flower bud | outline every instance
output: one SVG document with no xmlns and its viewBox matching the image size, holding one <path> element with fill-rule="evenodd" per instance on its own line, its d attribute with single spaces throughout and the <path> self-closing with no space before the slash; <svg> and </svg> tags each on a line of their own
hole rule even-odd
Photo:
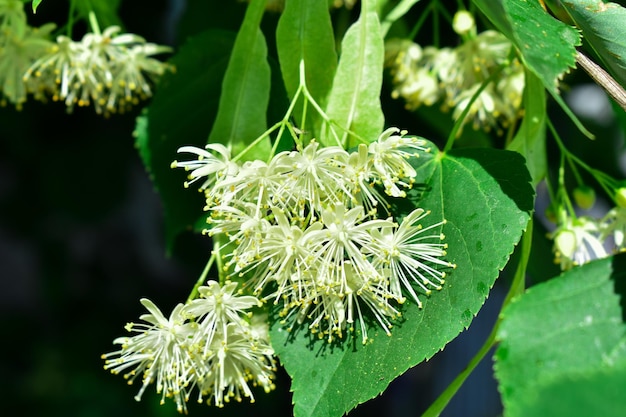
<svg viewBox="0 0 626 417">
<path fill-rule="evenodd" d="M 585 210 L 589 210 L 595 203 L 596 195 L 594 189 L 590 187 L 585 185 L 581 185 L 573 190 L 573 197 L 577 205 L 581 208 Z"/>
<path fill-rule="evenodd" d="M 626 187 L 622 187 L 618 189 L 617 188 L 615 195 L 615 199 L 617 206 L 621 207 L 622 208 L 626 208 Z"/>
<path fill-rule="evenodd" d="M 454 31 L 458 34 L 461 35 L 467 34 L 469 32 L 474 28 L 475 24 L 474 18 L 473 18 L 472 14 L 465 10 L 461 10 L 456 13 L 453 19 L 453 23 L 452 23 Z"/>
<path fill-rule="evenodd" d="M 552 223 L 556 224 L 558 222 L 556 205 L 552 203 L 545 209 L 544 216 Z"/>
</svg>

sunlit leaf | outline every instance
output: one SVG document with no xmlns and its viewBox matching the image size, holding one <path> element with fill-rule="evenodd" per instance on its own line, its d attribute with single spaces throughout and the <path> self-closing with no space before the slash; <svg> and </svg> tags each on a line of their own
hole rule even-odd
<svg viewBox="0 0 626 417">
<path fill-rule="evenodd" d="M 241 152 L 267 129 L 266 114 L 270 96 L 270 83 L 271 75 L 270 68 L 267 58 L 267 48 L 264 36 L 259 27 L 265 8 L 265 0 L 253 0 L 248 7 L 244 20 L 237 36 L 222 85 L 222 92 L 219 103 L 219 109 L 209 137 L 209 142 L 231 145 L 233 156 Z M 245 154 L 244 159 L 266 159 L 271 147 L 268 137 Z"/>
<path fill-rule="evenodd" d="M 136 130 L 138 151 L 163 202 L 167 247 L 171 250 L 176 236 L 183 230 L 192 230 L 196 226 L 204 223 L 205 216 L 202 209 L 205 203 L 203 195 L 192 189 L 185 189 L 183 185 L 187 174 L 182 170 L 174 170 L 170 168 L 171 162 L 180 157 L 177 153 L 178 147 L 190 145 L 202 147 L 206 144 L 209 132 L 217 111 L 222 81 L 234 40 L 234 34 L 227 32 L 211 30 L 191 38 L 170 61 L 177 68 L 174 74 L 165 74 L 159 85 L 151 103 L 146 112 L 138 121 Z"/>
<path fill-rule="evenodd" d="M 376 140 L 382 131 L 384 120 L 380 100 L 384 52 L 384 45 L 376 12 L 363 10 L 357 22 L 352 25 L 346 33 L 342 42 L 341 55 L 328 100 L 326 111 L 329 118 L 343 128 L 349 130 L 369 142 Z M 337 137 L 330 133 L 328 129 L 324 130 L 319 141 L 326 145 L 338 145 L 337 141 L 349 148 L 358 142 L 348 143 L 348 134 L 343 130 L 334 127 Z"/>
<path fill-rule="evenodd" d="M 334 37 L 328 5 L 322 1 L 316 0 L 289 0 L 286 4 L 278 25 L 276 35 L 277 48 L 283 79 L 290 98 L 293 98 L 299 85 L 300 71 L 300 62 L 304 61 L 307 87 L 313 97 L 320 105 L 324 106 L 327 95 L 331 87 L 337 64 Z M 307 129 L 314 129 L 320 116 L 315 112 L 309 110 Z M 294 111 L 294 118 L 298 123 L 302 123 L 301 110 L 301 100 Z M 313 136 L 317 136 L 318 132 L 313 131 Z"/>
</svg>

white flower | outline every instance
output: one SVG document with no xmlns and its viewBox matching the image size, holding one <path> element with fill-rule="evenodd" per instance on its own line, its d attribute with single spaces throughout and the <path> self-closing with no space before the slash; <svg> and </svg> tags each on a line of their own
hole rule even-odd
<svg viewBox="0 0 626 417">
<path fill-rule="evenodd" d="M 554 240 L 555 262 L 559 263 L 562 270 L 566 270 L 570 269 L 574 266 L 582 265 L 592 260 L 606 257 L 607 253 L 603 245 L 601 234 L 602 230 L 598 222 L 591 218 L 587 217 L 570 218 L 568 215 L 555 231 L 548 236 Z"/>
<path fill-rule="evenodd" d="M 383 184 L 388 195 L 395 197 L 405 197 L 406 193 L 399 187 L 410 188 L 413 183 L 413 179 L 416 175 L 416 171 L 407 160 L 412 157 L 418 157 L 419 153 L 416 151 L 425 152 L 429 151 L 424 140 L 413 137 L 404 137 L 407 131 L 401 131 L 397 128 L 391 127 L 384 131 L 379 137 L 377 141 L 373 142 L 369 145 L 369 151 L 373 169 L 377 176 Z"/>
<path fill-rule="evenodd" d="M 311 297 L 303 302 L 298 315 L 299 322 L 303 322 L 305 317 L 311 320 L 309 327 L 312 333 L 318 333 L 320 338 L 326 337 L 329 342 L 333 342 L 335 334 L 339 338 L 343 337 L 343 332 L 346 328 L 350 331 L 354 330 L 353 323 L 358 320 L 361 333 L 362 343 L 366 344 L 368 340 L 367 324 L 364 318 L 364 312 L 367 308 L 384 331 L 389 337 L 391 325 L 390 319 L 396 318 L 401 315 L 389 302 L 393 297 L 382 282 L 370 280 L 356 271 L 351 261 L 345 261 L 342 266 L 342 276 L 343 284 L 340 292 L 335 289 L 329 289 L 325 291 L 310 292 Z"/>
<path fill-rule="evenodd" d="M 259 245 L 258 253 L 245 269 L 253 272 L 250 282 L 256 293 L 260 293 L 270 282 L 276 281 L 277 287 L 272 294 L 266 295 L 266 299 L 275 298 L 275 302 L 282 297 L 287 303 L 296 302 L 306 297 L 300 284 L 303 280 L 311 278 L 307 274 L 311 266 L 311 250 L 307 242 L 311 233 L 322 228 L 321 223 L 314 223 L 303 231 L 301 225 L 293 224 L 281 209 L 272 208 L 275 224 L 270 226 L 263 238 L 263 243 Z M 294 292 L 290 291 L 295 288 L 299 289 Z"/>
<path fill-rule="evenodd" d="M 406 107 L 410 110 L 418 109 L 422 104 L 430 106 L 437 102 L 443 95 L 439 73 L 447 55 L 440 53 L 442 50 L 432 47 L 423 48 L 419 45 L 409 41 L 394 39 L 386 43 L 386 65 L 390 67 L 394 86 L 392 93 L 393 98 L 403 97 L 406 101 Z"/>
<path fill-rule="evenodd" d="M 377 212 L 377 207 L 381 204 L 385 211 L 388 205 L 384 197 L 375 186 L 375 181 L 377 174 L 372 168 L 372 162 L 369 155 L 368 146 L 364 144 L 360 144 L 355 152 L 350 153 L 348 161 L 345 167 L 346 176 L 351 183 L 352 204 L 363 205 L 366 215 L 375 216 Z"/>
<path fill-rule="evenodd" d="M 179 153 L 185 152 L 194 154 L 198 156 L 198 160 L 184 161 L 185 162 L 172 161 L 171 168 L 183 167 L 186 171 L 191 171 L 188 176 L 189 181 L 184 184 L 187 187 L 201 178 L 206 178 L 204 183 L 198 188 L 202 191 L 209 189 L 218 181 L 236 175 L 239 167 L 233 162 L 230 161 L 230 150 L 222 144 L 216 143 L 206 144 L 205 148 L 218 153 L 220 157 L 217 157 L 210 152 L 203 149 L 192 146 L 185 146 L 178 149 Z"/>
<path fill-rule="evenodd" d="M 373 231 L 374 242 L 374 252 L 368 254 L 373 258 L 373 264 L 389 281 L 389 291 L 396 299 L 403 301 L 402 289 L 408 292 L 421 309 L 422 303 L 414 289 L 412 283 L 416 284 L 428 295 L 432 289 L 441 290 L 446 273 L 436 267 L 455 267 L 455 265 L 441 259 L 446 253 L 447 244 L 441 243 L 444 238 L 444 234 L 433 231 L 441 227 L 446 221 L 438 222 L 424 228 L 420 222 L 431 213 L 419 208 L 406 215 L 399 227 L 395 224 Z"/>
<path fill-rule="evenodd" d="M 183 309 L 182 303 L 176 306 L 167 320 L 160 311 L 151 301 L 142 298 L 141 302 L 150 313 L 140 317 L 145 323 L 130 323 L 125 327 L 129 331 L 137 332 L 135 336 L 116 338 L 113 343 L 121 345 L 121 349 L 101 356 L 105 361 L 104 369 L 110 369 L 113 374 L 117 374 L 124 370 L 130 369 L 124 376 L 131 384 L 138 375 L 142 375 L 142 385 L 135 399 L 139 401 L 148 385 L 156 380 L 156 392 L 162 394 L 161 403 L 167 398 L 173 398 L 179 412 L 186 411 L 186 402 L 189 397 L 189 391 L 195 383 L 194 376 L 197 372 L 191 355 L 188 350 L 193 331 L 191 324 L 187 323 L 181 313 Z"/>
<path fill-rule="evenodd" d="M 250 382 L 263 388 L 267 393 L 275 388 L 273 381 L 274 377 L 275 365 L 273 357 L 274 351 L 266 341 L 258 337 L 247 328 L 243 328 L 233 323 L 229 323 L 221 339 L 216 337 L 212 342 L 208 364 L 210 370 L 203 381 L 199 401 L 202 401 L 202 395 L 212 397 L 216 406 L 221 407 L 232 398 L 239 402 L 246 396 L 254 403 L 254 397 L 249 385 Z"/>
<path fill-rule="evenodd" d="M 246 296 L 235 294 L 238 283 L 227 281 L 222 287 L 217 281 L 209 281 L 206 286 L 201 286 L 198 290 L 200 297 L 192 301 L 184 307 L 183 315 L 188 319 L 192 319 L 198 323 L 198 329 L 194 335 L 193 344 L 201 347 L 202 356 L 205 360 L 208 356 L 209 349 L 213 342 L 216 332 L 221 332 L 222 338 L 227 336 L 227 326 L 231 325 L 243 327 L 249 326 L 247 322 L 243 321 L 242 317 L 246 315 L 246 311 L 260 304 L 259 300 L 253 296 Z"/>
<path fill-rule="evenodd" d="M 324 291 L 335 291 L 341 294 L 345 293 L 347 286 L 344 264 L 349 261 L 356 273 L 362 275 L 364 280 L 378 279 L 379 275 L 364 255 L 363 251 L 371 252 L 372 242 L 372 231 L 378 228 L 393 225 L 391 221 L 378 219 L 370 220 L 365 220 L 363 206 L 357 206 L 348 210 L 341 203 L 327 209 L 322 212 L 322 221 L 324 228 L 308 233 L 306 239 L 310 242 L 311 252 L 319 274 L 316 279 L 316 284 Z"/>
<path fill-rule="evenodd" d="M 319 143 L 312 141 L 301 151 L 284 152 L 275 156 L 271 163 L 273 171 L 281 175 L 284 179 L 283 185 L 275 191 L 278 195 L 287 196 L 287 200 L 284 204 L 302 208 L 307 207 L 311 210 L 318 211 L 322 210 L 322 202 L 333 204 L 343 201 L 342 196 L 349 192 L 343 168 L 347 162 L 349 154 L 343 149 L 336 146 L 319 148 Z"/>
<path fill-rule="evenodd" d="M 265 217 L 265 213 L 260 211 L 258 207 L 251 203 L 241 203 L 245 206 L 241 208 L 225 205 L 214 206 L 209 209 L 212 213 L 207 222 L 214 227 L 205 231 L 211 236 L 220 233 L 226 235 L 236 246 L 227 256 L 231 258 L 225 266 L 229 267 L 234 264 L 236 273 L 247 266 L 257 258 L 260 249 L 259 245 L 262 241 L 267 230 L 270 226 L 269 222 Z"/>
<path fill-rule="evenodd" d="M 65 36 L 57 36 L 57 43 L 32 64 L 24 76 L 26 82 L 51 91 L 54 100 L 63 100 L 71 113 L 76 104 L 81 107 L 93 104 L 97 113 L 108 114 L 112 112 L 124 111 L 152 94 L 151 87 L 146 77 L 153 80 L 171 67 L 150 57 L 154 55 L 172 51 L 169 47 L 146 43 L 142 37 L 132 34 L 119 34 L 120 28 L 115 25 L 105 29 L 101 34 L 93 33 L 86 33 L 80 42 L 76 42 Z"/>
<path fill-rule="evenodd" d="M 154 81 L 170 68 L 167 64 L 150 57 L 154 55 L 171 52 L 171 48 L 149 43 L 144 43 L 123 50 L 123 55 L 111 62 L 111 79 L 108 85 L 109 89 L 106 104 L 107 110 L 113 112 L 122 112 L 139 103 L 140 100 L 144 100 L 152 96 L 152 90 L 150 80 Z"/>
<path fill-rule="evenodd" d="M 473 127 L 476 131 L 483 126 L 487 132 L 493 126 L 497 126 L 498 112 L 496 108 L 496 97 L 493 96 L 493 88 L 490 86 L 482 90 L 476 99 L 472 103 L 463 121 L 464 124 L 473 120 Z M 471 88 L 460 92 L 455 98 L 455 107 L 453 113 L 453 118 L 458 119 L 470 103 L 470 101 L 481 85 L 477 84 Z"/>
</svg>

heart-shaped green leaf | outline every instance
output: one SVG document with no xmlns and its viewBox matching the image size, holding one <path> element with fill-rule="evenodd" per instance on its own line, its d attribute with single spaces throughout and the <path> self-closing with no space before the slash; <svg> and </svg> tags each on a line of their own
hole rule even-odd
<svg viewBox="0 0 626 417">
<path fill-rule="evenodd" d="M 469 325 L 483 304 L 501 269 L 505 266 L 529 219 L 533 208 L 534 191 L 523 159 L 518 153 L 491 149 L 459 149 L 446 154 L 434 152 L 418 159 L 418 181 L 428 185 L 429 189 L 421 194 L 421 200 L 405 201 L 397 207 L 407 211 L 419 206 L 432 212 L 425 220 L 435 223 L 444 218 L 448 221 L 442 228 L 448 244 L 447 259 L 458 266 L 450 271 L 444 288 L 425 299 L 422 311 L 413 303 L 404 303 L 402 320 L 394 326 L 391 337 L 374 325 L 369 326 L 368 335 L 374 339 L 371 343 L 362 346 L 359 329 L 339 345 L 331 345 L 310 335 L 305 326 L 291 332 L 284 330 L 294 323 L 281 324 L 277 316 L 271 328 L 272 344 L 287 372 L 291 375 L 296 417 L 323 416 L 340 416 L 356 406 L 381 393 L 391 381 L 411 367 L 431 357 Z"/>
</svg>

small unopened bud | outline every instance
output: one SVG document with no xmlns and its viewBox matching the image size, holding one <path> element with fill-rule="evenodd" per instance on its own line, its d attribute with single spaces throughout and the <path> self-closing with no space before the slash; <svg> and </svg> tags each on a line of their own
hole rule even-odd
<svg viewBox="0 0 626 417">
<path fill-rule="evenodd" d="M 474 28 L 475 22 L 472 14 L 465 10 L 461 10 L 456 13 L 453 19 L 452 25 L 454 30 L 457 34 L 462 35 L 466 34 Z"/>
<path fill-rule="evenodd" d="M 621 207 L 622 208 L 626 208 L 626 187 L 622 187 L 616 190 L 615 199 L 617 206 Z"/>
<path fill-rule="evenodd" d="M 548 220 L 552 223 L 556 224 L 558 222 L 556 210 L 556 206 L 554 204 L 550 204 L 545 210 L 544 214 Z"/>
<path fill-rule="evenodd" d="M 573 190 L 573 197 L 576 204 L 582 209 L 587 210 L 591 208 L 595 203 L 596 195 L 594 189 L 590 187 L 585 185 L 581 185 Z"/>
</svg>

